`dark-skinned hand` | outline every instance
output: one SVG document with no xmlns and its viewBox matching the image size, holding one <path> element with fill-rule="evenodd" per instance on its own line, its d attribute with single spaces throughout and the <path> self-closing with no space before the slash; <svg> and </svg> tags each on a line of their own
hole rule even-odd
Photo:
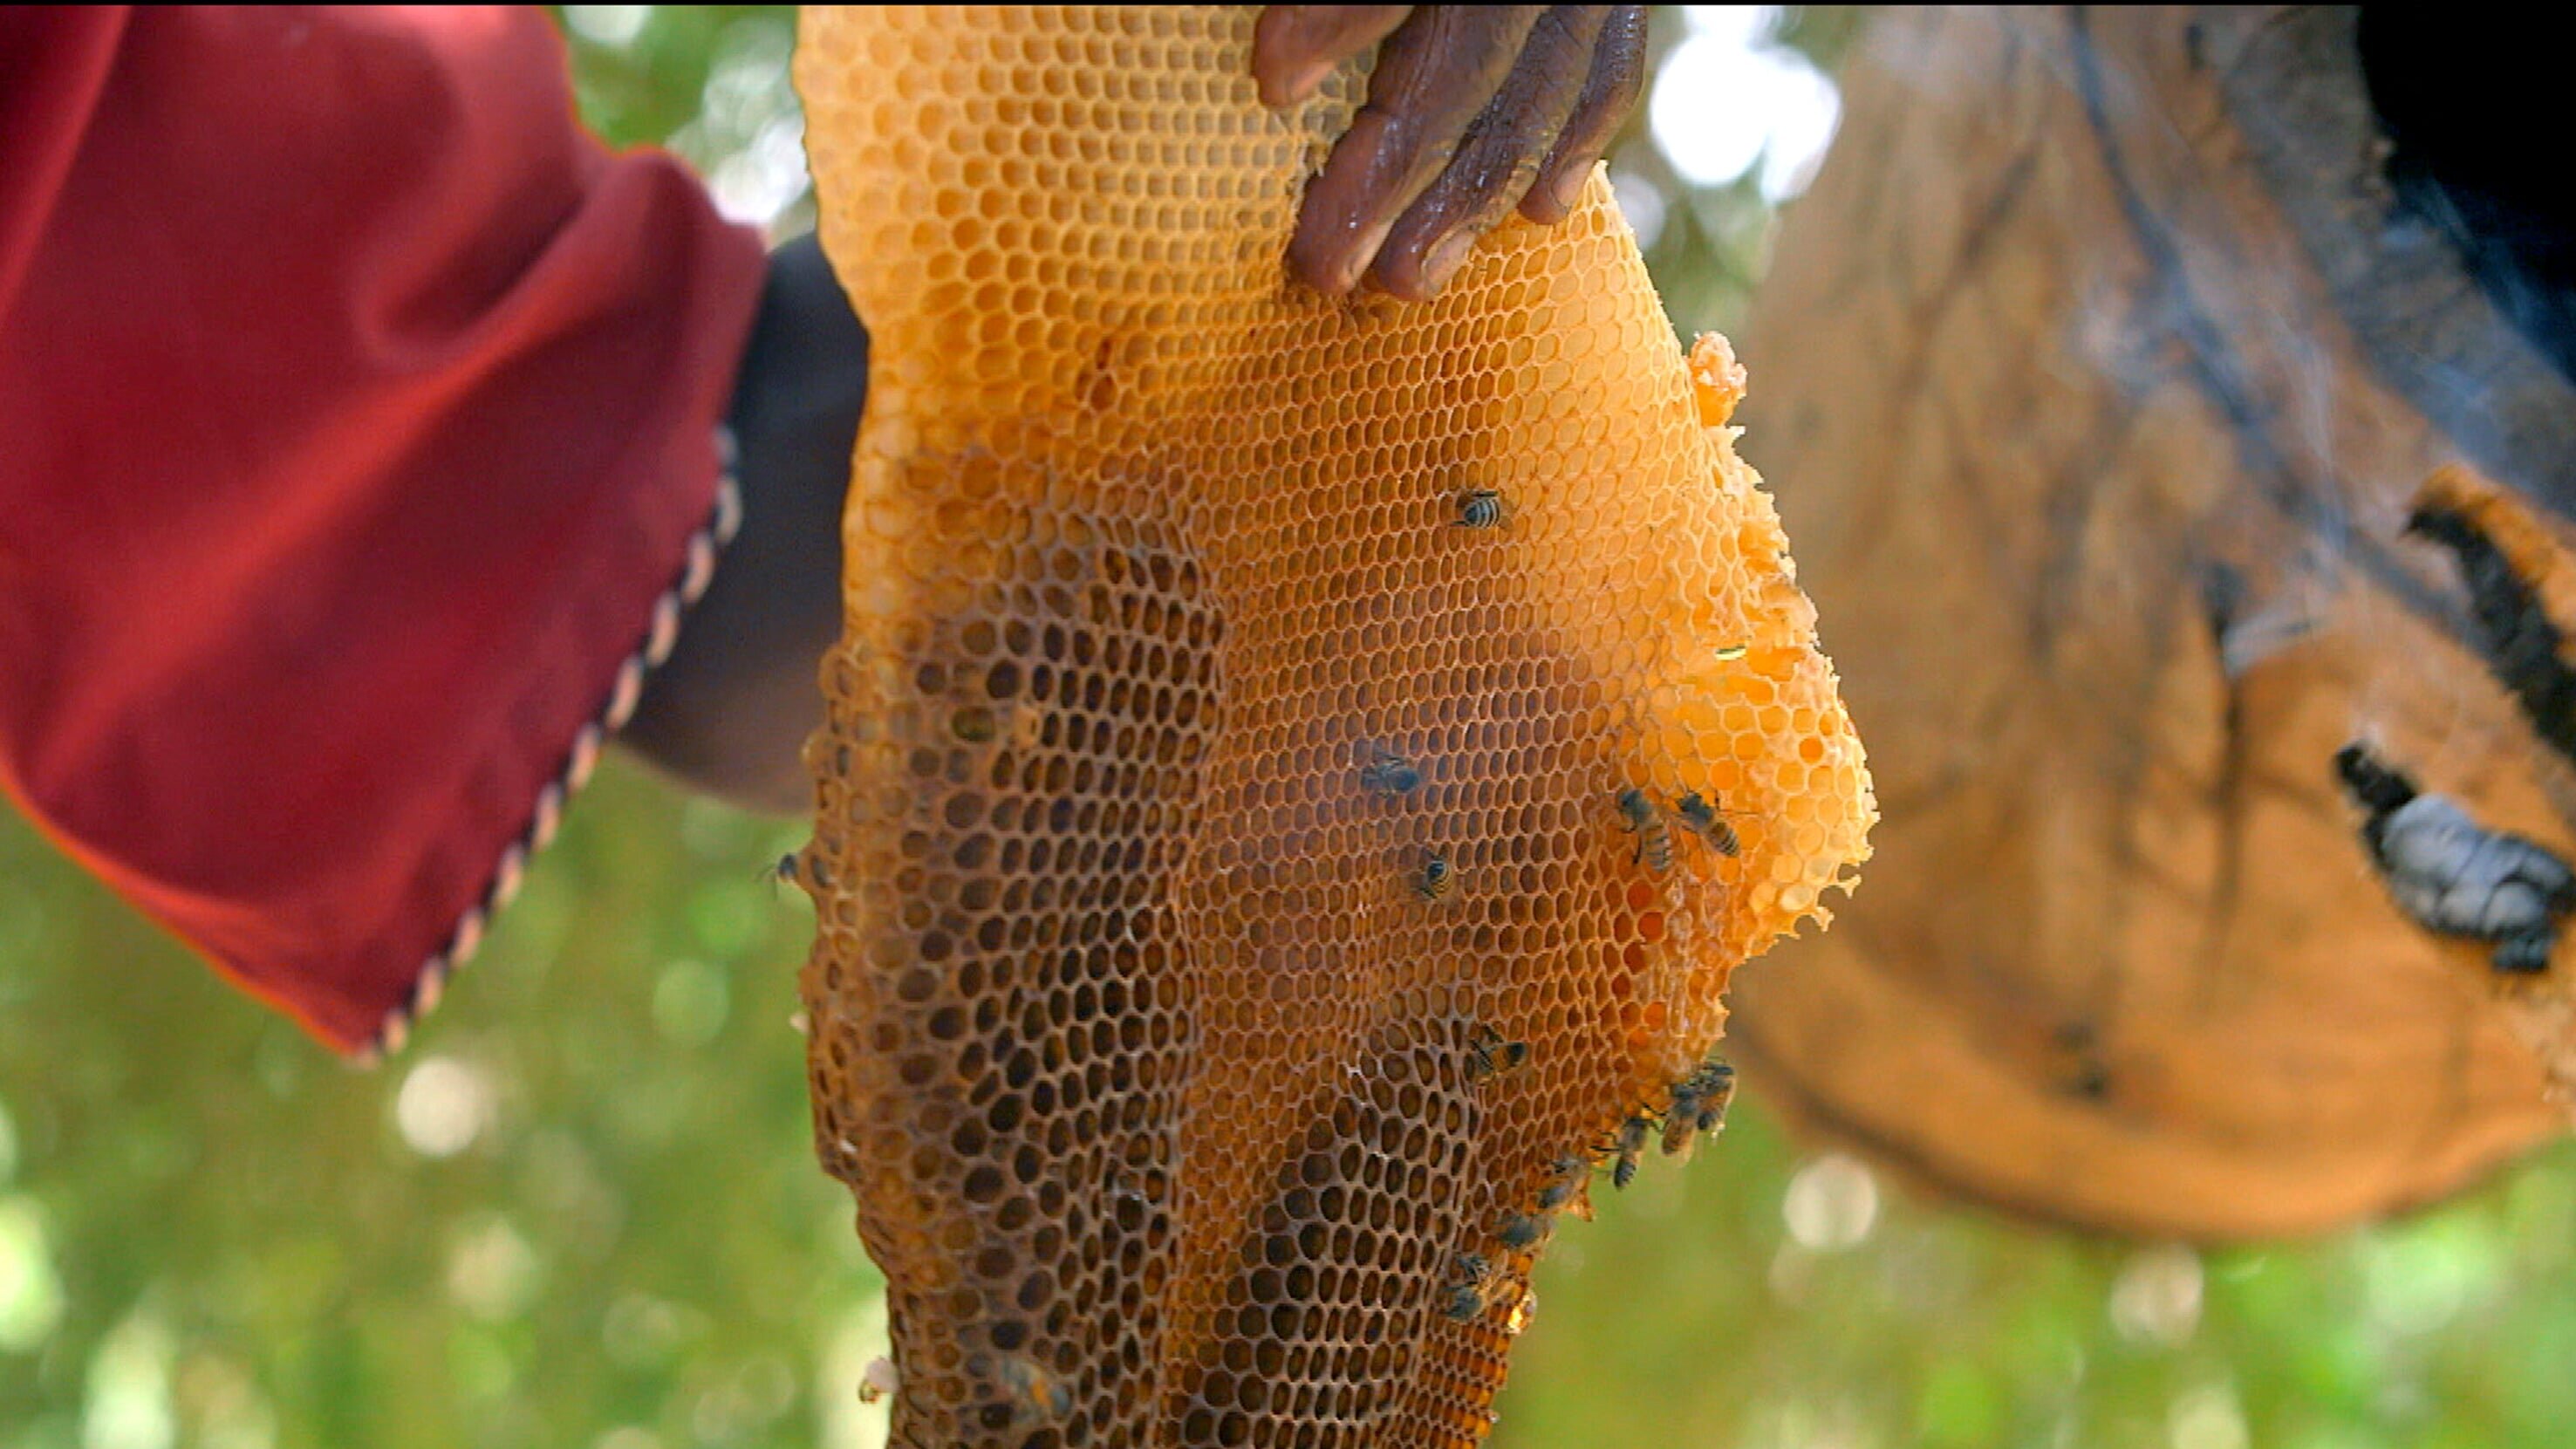
<svg viewBox="0 0 2576 1449">
<path fill-rule="evenodd" d="M 1384 41 L 1365 105 L 1307 193 L 1286 261 L 1293 275 L 1329 294 L 1346 294 L 1365 276 L 1396 297 L 1417 301 L 1437 292 L 1479 238 L 1514 210 L 1541 224 L 1559 221 L 1636 100 L 1643 76 L 1644 7 L 1273 6 L 1257 22 L 1253 66 L 1265 102 L 1285 107 L 1311 96 L 1337 64 Z M 767 292 L 738 377 L 730 420 L 739 444 L 743 525 L 667 663 L 655 673 L 623 741 L 689 785 L 755 809 L 792 813 L 811 807 L 811 786 L 798 755 L 822 715 L 818 662 L 840 630 L 840 511 L 866 387 L 867 337 L 811 236 L 773 252 Z"/>
<path fill-rule="evenodd" d="M 1344 295 L 1366 278 L 1398 299 L 1423 300 L 1435 295 L 1466 259 L 1476 240 L 1515 210 L 1535 223 L 1560 222 L 1640 95 L 1645 61 L 1646 7 L 1270 6 L 1256 24 L 1252 66 L 1264 101 L 1276 108 L 1310 97 L 1338 64 L 1383 40 L 1364 106 L 1307 192 L 1287 257 L 1292 275 L 1329 295 Z"/>
</svg>

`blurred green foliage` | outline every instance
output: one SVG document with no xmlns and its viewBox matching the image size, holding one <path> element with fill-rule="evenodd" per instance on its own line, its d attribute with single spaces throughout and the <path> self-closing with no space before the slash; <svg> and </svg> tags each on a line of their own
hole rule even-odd
<svg viewBox="0 0 2576 1449">
<path fill-rule="evenodd" d="M 883 1307 L 841 1193 L 811 1158 L 793 980 L 811 925 L 802 897 L 758 877 L 803 832 L 685 799 L 637 769 L 613 765 L 579 805 L 484 952 L 404 1054 L 375 1072 L 353 1072 L 193 962 L 11 818 L 0 818 L 0 1449 L 365 1449 L 875 1445 L 884 1419 L 852 1398 L 859 1371 L 884 1343 Z M 1685 1171 L 1655 1164 L 1592 1225 L 1567 1225 L 1548 1259 L 1495 1444 L 1854 1449 L 1902 1445 L 2214 1449 L 2563 1444 L 2575 1411 L 2576 1153 L 2560 1149 L 2445 1208 L 2308 1246 L 2212 1253 L 2045 1235 L 1970 1213 L 1891 1199 L 1857 1162 L 1800 1153 L 1764 1115 L 1755 1079 L 1728 1135 Z M 793 15 L 784 7 L 593 7 L 567 16 L 583 108 L 613 140 L 669 140 L 781 234 L 811 214 L 770 150 L 795 127 L 783 70 Z M 1733 323 L 1764 260 L 1773 216 L 1750 181 L 1694 193 L 1638 134 L 1614 164 L 1659 191 L 1669 214 L 1649 257 L 1682 329 Z M 1790 11 L 1778 33 L 1829 65 L 1852 30 L 1850 11 Z M 1791 951 L 1751 969 L 1796 969 Z"/>
</svg>

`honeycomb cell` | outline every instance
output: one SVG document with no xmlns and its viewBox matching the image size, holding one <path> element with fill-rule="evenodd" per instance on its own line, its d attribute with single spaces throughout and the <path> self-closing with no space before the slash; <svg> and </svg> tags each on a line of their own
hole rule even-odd
<svg viewBox="0 0 2576 1449">
<path fill-rule="evenodd" d="M 874 376 L 846 514 L 845 636 L 821 668 L 828 722 L 808 747 L 819 811 L 803 877 L 822 926 L 804 978 L 819 1157 L 855 1194 L 860 1235 L 886 1274 L 896 1362 L 895 1442 L 912 1445 L 1471 1445 L 1486 1432 L 1543 1233 L 1501 1241 L 1503 1225 L 1575 1200 L 1563 1169 L 1660 1104 L 1718 1040 L 1732 967 L 1790 929 L 1867 853 L 1868 779 L 1773 514 L 1725 425 L 1744 380 L 1720 340 L 1682 358 L 1602 180 L 1561 227 L 1506 226 L 1431 305 L 1324 299 L 1288 284 L 1279 264 L 1299 193 L 1361 94 L 1356 68 L 1288 114 L 1260 108 L 1248 73 L 1251 11 L 1071 7 L 809 11 L 798 59 L 827 247 L 872 334 Z M 1632 788 L 1662 817 L 1689 791 L 1724 802 L 1740 848 L 1730 854 L 1682 832 L 1649 864 L 1616 804 Z M 1465 527 L 1460 500 L 1490 495 L 1497 507 Z"/>
</svg>

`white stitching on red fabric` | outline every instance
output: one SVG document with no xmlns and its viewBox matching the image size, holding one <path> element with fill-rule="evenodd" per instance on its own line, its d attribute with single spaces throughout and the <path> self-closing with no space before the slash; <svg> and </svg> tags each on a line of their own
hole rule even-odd
<svg viewBox="0 0 2576 1449">
<path fill-rule="evenodd" d="M 403 1049 L 413 1025 L 437 1005 L 454 970 L 469 962 L 479 946 L 488 920 L 516 896 L 529 860 L 555 838 L 565 803 L 590 781 L 606 738 L 631 719 L 647 675 L 669 657 L 686 610 L 703 596 L 713 577 L 717 557 L 739 529 L 742 509 L 736 473 L 737 452 L 730 428 L 719 427 L 715 438 L 720 470 L 714 504 L 706 523 L 689 536 L 678 580 L 656 597 L 637 648 L 622 661 L 608 697 L 597 717 L 577 731 L 558 776 L 538 792 L 527 827 L 497 856 L 493 874 L 478 902 L 460 914 L 445 947 L 422 963 L 404 1003 L 390 1011 L 371 1040 L 354 1055 L 356 1065 L 370 1067 Z"/>
</svg>

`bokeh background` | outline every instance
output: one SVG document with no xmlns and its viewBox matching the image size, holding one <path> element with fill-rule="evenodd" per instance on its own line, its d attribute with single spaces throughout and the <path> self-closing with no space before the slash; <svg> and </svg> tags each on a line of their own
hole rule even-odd
<svg viewBox="0 0 2576 1449">
<path fill-rule="evenodd" d="M 885 1418 L 853 1397 L 860 1369 L 886 1345 L 883 1304 L 842 1195 L 811 1158 L 793 980 L 811 927 L 804 899 L 761 876 L 803 829 L 694 801 L 627 764 L 604 770 L 484 952 L 405 1053 L 374 1072 L 353 1071 L 235 993 L 0 811 L 0 1449 L 877 1446 Z M 2310 1244 L 2221 1250 L 2078 1239 L 1904 1198 L 1855 1160 L 1785 1140 L 1753 1079 L 1725 1138 L 1684 1170 L 1657 1161 L 1591 1225 L 1568 1224 L 1545 1265 L 1496 1445 L 1851 1449 L 1911 1445 L 2236 1449 L 2565 1444 L 2576 1400 L 2576 1151 L 2557 1149 L 2441 1209 Z M 1656 84 L 1612 171 L 1680 333 L 1738 324 L 1784 205 L 1793 206 L 1834 126 L 1833 70 L 1860 22 L 1843 8 L 1661 9 Z M 613 141 L 667 143 L 699 165 L 726 211 L 784 237 L 811 225 L 785 7 L 565 7 L 582 109 Z M 1796 969 L 1793 948 L 1750 969 Z"/>
</svg>

